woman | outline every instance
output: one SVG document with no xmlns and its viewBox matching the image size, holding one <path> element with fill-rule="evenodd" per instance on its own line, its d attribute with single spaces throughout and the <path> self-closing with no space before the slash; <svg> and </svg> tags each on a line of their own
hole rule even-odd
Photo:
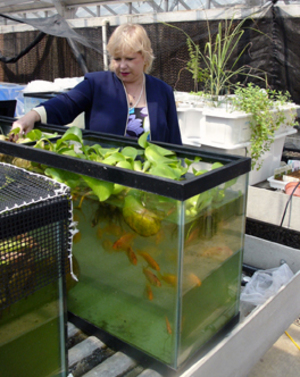
<svg viewBox="0 0 300 377">
<path fill-rule="evenodd" d="M 34 127 L 34 123 L 39 121 L 50 124 L 63 125 L 71 123 L 81 112 L 85 112 L 85 128 L 90 130 L 137 138 L 144 132 L 150 131 L 150 140 L 176 144 L 181 144 L 181 140 L 173 91 L 171 87 L 162 81 L 147 74 L 151 68 L 154 57 L 149 38 L 145 30 L 141 25 L 131 24 L 124 24 L 116 28 L 109 40 L 107 47 L 110 58 L 110 71 L 103 71 L 86 74 L 83 81 L 71 90 L 45 102 L 22 117 L 13 124 L 13 128 L 20 127 L 21 131 L 26 133 Z"/>
</svg>

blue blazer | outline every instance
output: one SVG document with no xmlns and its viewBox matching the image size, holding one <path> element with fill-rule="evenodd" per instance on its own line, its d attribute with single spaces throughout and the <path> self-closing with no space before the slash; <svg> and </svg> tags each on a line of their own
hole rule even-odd
<svg viewBox="0 0 300 377">
<path fill-rule="evenodd" d="M 49 124 L 64 125 L 72 122 L 81 112 L 85 111 L 85 128 L 91 130 L 124 136 L 128 117 L 128 105 L 125 90 L 122 82 L 113 72 L 107 71 L 100 71 L 86 74 L 83 81 L 69 91 L 60 95 L 41 104 L 46 109 L 47 115 L 47 121 Z M 173 91 L 171 87 L 161 80 L 149 75 L 145 75 L 145 83 L 150 125 L 150 140 L 176 144 L 182 144 L 178 121 L 175 101 Z"/>
</svg>

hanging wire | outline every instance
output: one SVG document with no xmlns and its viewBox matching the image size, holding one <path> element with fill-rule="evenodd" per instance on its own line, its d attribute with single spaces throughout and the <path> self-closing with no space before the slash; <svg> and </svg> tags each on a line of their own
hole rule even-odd
<svg viewBox="0 0 300 377">
<path fill-rule="evenodd" d="M 283 215 L 281 220 L 280 227 L 282 227 L 285 216 L 289 205 L 292 199 L 294 193 L 299 186 L 300 184 L 300 180 L 294 188 L 290 195 L 285 207 Z"/>
</svg>

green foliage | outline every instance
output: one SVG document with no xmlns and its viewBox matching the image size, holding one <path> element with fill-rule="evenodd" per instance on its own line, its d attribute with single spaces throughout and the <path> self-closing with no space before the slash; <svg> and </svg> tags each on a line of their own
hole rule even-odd
<svg viewBox="0 0 300 377">
<path fill-rule="evenodd" d="M 244 65 L 238 68 L 238 64 L 242 56 L 250 46 L 250 42 L 246 44 L 235 58 L 231 64 L 229 60 L 233 57 L 236 50 L 245 31 L 244 28 L 246 22 L 251 17 L 246 17 L 234 27 L 234 16 L 230 21 L 226 20 L 218 24 L 218 31 L 214 38 L 207 20 L 208 40 L 202 52 L 199 47 L 184 30 L 173 25 L 167 24 L 167 25 L 180 31 L 187 37 L 187 46 L 190 59 L 185 67 L 193 76 L 194 82 L 204 82 L 204 91 L 214 98 L 226 92 L 230 93 L 231 89 L 236 86 L 231 80 L 239 75 L 243 75 L 265 81 L 260 76 L 252 74 L 250 66 Z M 254 30 L 260 33 L 260 30 Z M 194 84 L 194 92 L 196 90 Z"/>
<path fill-rule="evenodd" d="M 261 167 L 262 163 L 260 160 L 261 156 L 266 152 L 270 150 L 270 147 L 274 141 L 275 131 L 284 123 L 288 126 L 295 126 L 295 115 L 291 114 L 289 123 L 283 107 L 288 101 L 289 103 L 290 96 L 288 92 L 283 93 L 283 92 L 267 89 L 262 89 L 258 86 L 250 83 L 245 87 L 238 87 L 235 92 L 235 95 L 232 101 L 234 108 L 251 115 L 250 128 L 251 126 L 251 145 L 250 152 L 252 160 L 252 168 L 254 168 L 257 163 L 257 171 Z"/>
<path fill-rule="evenodd" d="M 194 160 L 178 158 L 175 152 L 152 143 L 147 140 L 149 133 L 144 133 L 138 140 L 139 147 L 135 148 L 130 146 L 114 148 L 103 148 L 100 144 L 88 145 L 84 142 L 82 132 L 78 127 L 71 127 L 59 139 L 49 136 L 42 135 L 38 129 L 33 130 L 30 136 L 30 141 L 36 141 L 34 148 L 42 149 L 66 156 L 97 162 L 130 170 L 174 180 L 185 180 L 187 173 L 196 176 L 207 173 L 211 170 L 222 168 L 222 163 L 214 162 L 209 170 L 199 170 L 196 165 L 201 159 L 198 155 Z M 148 195 L 141 191 L 118 184 L 57 168 L 46 166 L 25 160 L 19 159 L 30 164 L 26 168 L 47 176 L 70 187 L 74 198 L 80 198 L 78 208 L 80 210 L 83 200 L 88 197 L 99 202 L 104 202 L 109 199 L 118 201 L 125 201 L 123 215 L 128 225 L 138 233 L 144 236 L 155 234 L 159 229 L 161 220 L 166 216 L 174 211 L 174 202 L 164 197 L 154 201 L 152 208 L 147 196 L 144 201 L 143 195 Z M 236 180 L 232 180 L 219 187 L 213 188 L 186 200 L 185 205 L 186 216 L 193 219 L 209 206 L 224 199 L 225 194 L 224 190 L 234 184 Z M 143 203 L 147 201 L 147 208 Z"/>
<path fill-rule="evenodd" d="M 189 71 L 192 75 L 192 77 L 194 81 L 194 91 L 197 92 L 198 90 L 198 83 L 201 82 L 205 81 L 208 77 L 208 71 L 207 69 L 203 69 L 200 67 L 201 59 L 201 54 L 199 46 L 193 42 L 191 38 L 188 37 L 186 41 L 190 60 L 188 61 L 185 69 Z"/>
<path fill-rule="evenodd" d="M 100 144 L 86 145 L 83 140 L 82 132 L 79 128 L 74 126 L 69 128 L 58 140 L 49 138 L 41 133 L 37 128 L 28 134 L 31 141 L 36 140 L 35 148 L 47 150 L 59 154 L 87 160 L 153 175 L 169 179 L 178 180 L 183 179 L 193 161 L 186 159 L 184 165 L 174 152 L 149 142 L 147 140 L 149 133 L 145 133 L 139 138 L 138 143 L 141 149 L 128 146 L 121 148 L 103 148 Z M 66 184 L 74 190 L 80 188 L 86 191 L 84 187 L 89 189 L 88 195 L 94 195 L 101 201 L 107 200 L 111 195 L 120 193 L 127 190 L 125 186 L 104 181 L 94 178 L 65 171 L 61 169 L 37 166 L 36 169 L 41 172 L 62 183 Z M 199 162 L 199 157 L 196 157 L 195 162 Z"/>
</svg>

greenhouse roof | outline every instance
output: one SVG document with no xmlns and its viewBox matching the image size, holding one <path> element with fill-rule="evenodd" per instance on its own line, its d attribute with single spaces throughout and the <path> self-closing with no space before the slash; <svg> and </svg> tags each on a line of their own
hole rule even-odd
<svg viewBox="0 0 300 377">
<path fill-rule="evenodd" d="M 58 13 L 67 19 L 96 17 L 102 17 L 122 15 L 126 14 L 157 13 L 179 11 L 201 9 L 205 9 L 230 7 L 238 5 L 248 7 L 262 6 L 273 1 L 259 0 L 151 0 L 147 1 L 129 0 L 104 0 L 100 1 L 90 0 L 5 0 L 0 2 L 0 13 L 14 17 L 31 18 L 40 18 L 52 16 Z M 284 3 L 294 3 L 298 1 L 284 1 Z"/>
<path fill-rule="evenodd" d="M 296 18 L 300 13 L 300 0 L 283 0 L 279 1 L 273 0 L 150 0 L 146 1 L 132 0 L 14 0 L 0 0 L 0 33 L 10 32 L 10 29 L 4 29 L 8 26 L 13 28 L 16 24 L 20 29 L 20 23 L 27 23 L 40 21 L 46 18 L 59 16 L 69 21 L 71 27 L 93 26 L 97 26 L 101 25 L 103 19 L 109 19 L 110 25 L 116 25 L 125 22 L 129 22 L 134 18 L 135 22 L 140 23 L 148 23 L 162 21 L 170 22 L 187 21 L 192 21 L 201 19 L 226 18 L 234 16 L 237 18 L 248 16 L 249 12 L 257 15 L 276 3 L 279 7 L 292 7 L 286 12 Z"/>
</svg>

